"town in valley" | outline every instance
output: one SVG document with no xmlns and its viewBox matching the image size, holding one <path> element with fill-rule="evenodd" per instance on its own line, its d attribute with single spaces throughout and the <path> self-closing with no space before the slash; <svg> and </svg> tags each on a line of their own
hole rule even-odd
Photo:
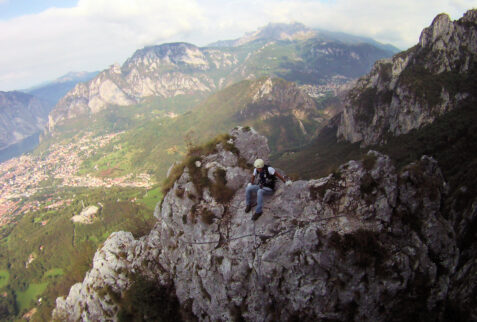
<svg viewBox="0 0 477 322">
<path fill-rule="evenodd" d="M 94 154 L 97 150 L 105 146 L 122 133 L 116 133 L 100 136 L 94 136 L 89 133 L 65 144 L 53 144 L 44 152 L 39 155 L 28 154 L 0 163 L 0 227 L 15 221 L 17 217 L 29 212 L 42 209 L 51 210 L 66 206 L 72 201 L 56 196 L 50 196 L 41 202 L 31 197 L 42 192 L 45 188 L 64 187 L 125 187 L 148 188 L 152 186 L 151 176 L 147 173 L 129 174 L 117 177 L 105 176 L 94 176 L 90 174 L 79 175 L 78 172 L 83 161 Z"/>
</svg>

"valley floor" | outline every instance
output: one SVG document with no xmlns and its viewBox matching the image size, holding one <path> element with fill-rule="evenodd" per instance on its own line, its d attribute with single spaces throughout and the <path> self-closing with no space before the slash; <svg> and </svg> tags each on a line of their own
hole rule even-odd
<svg viewBox="0 0 477 322">
<path fill-rule="evenodd" d="M 33 211 L 39 210 L 41 205 L 36 201 L 29 201 L 29 197 L 40 192 L 46 187 L 52 186 L 75 187 L 136 187 L 147 188 L 152 186 L 151 177 L 145 173 L 134 176 L 132 174 L 116 177 L 109 176 L 117 169 L 107 169 L 102 171 L 103 177 L 90 176 L 90 174 L 78 175 L 78 171 L 83 160 L 94 153 L 98 149 L 111 142 L 119 133 L 95 137 L 87 135 L 75 141 L 65 144 L 54 144 L 43 155 L 35 155 L 29 154 L 0 163 L 0 227 L 14 221 L 16 216 Z M 63 206 L 68 201 L 61 200 L 49 205 L 50 209 L 55 209 Z"/>
</svg>

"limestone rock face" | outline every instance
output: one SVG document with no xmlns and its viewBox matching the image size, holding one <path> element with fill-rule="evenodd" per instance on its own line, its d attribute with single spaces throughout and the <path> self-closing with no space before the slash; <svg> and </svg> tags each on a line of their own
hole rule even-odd
<svg viewBox="0 0 477 322">
<path fill-rule="evenodd" d="M 285 82 L 281 79 L 266 78 L 262 81 L 256 82 L 252 88 L 252 101 L 245 109 L 241 110 L 237 118 L 241 119 L 252 118 L 268 119 L 274 116 L 292 114 L 296 120 L 300 121 L 309 119 L 313 117 L 317 109 L 316 102 L 298 86 L 294 83 Z"/>
<path fill-rule="evenodd" d="M 109 105 L 126 106 L 139 103 L 142 98 L 153 96 L 168 98 L 183 94 L 208 93 L 216 89 L 217 83 L 204 72 L 221 69 L 226 70 L 232 67 L 238 63 L 237 57 L 227 52 L 204 48 L 199 48 L 193 45 L 184 43 L 176 43 L 150 47 L 139 50 L 121 66 L 113 65 L 107 70 L 102 72 L 91 81 L 79 84 L 64 97 L 59 102 L 49 117 L 49 129 L 52 130 L 58 122 L 82 115 L 94 114 L 104 109 Z"/>
<path fill-rule="evenodd" d="M 399 135 L 433 122 L 439 116 L 463 104 L 471 104 L 477 99 L 475 85 L 477 81 L 477 10 L 473 9 L 467 12 L 460 20 L 451 21 L 448 15 L 442 14 L 436 17 L 430 27 L 423 30 L 418 45 L 389 59 L 378 61 L 369 74 L 359 80 L 346 99 L 345 107 L 338 130 L 338 137 L 351 142 L 361 142 L 362 146 L 385 143 L 387 135 Z"/>
<path fill-rule="evenodd" d="M 308 181 L 296 181 L 289 185 L 278 183 L 274 195 L 266 198 L 263 215 L 253 222 L 251 213 L 245 213 L 245 188 L 252 171 L 243 167 L 243 160 L 250 161 L 267 151 L 266 140 L 247 128 L 238 128 L 231 132 L 230 142 L 236 149 L 226 148 L 221 142 L 212 154 L 202 156 L 186 167 L 155 212 L 157 223 L 149 235 L 135 240 L 130 233 L 121 232 L 112 234 L 95 256 L 92 270 L 88 272 L 83 283 L 75 284 L 66 298 L 59 298 L 52 317 L 64 320 L 116 320 L 119 308 L 110 294 L 121 295 L 131 284 L 128 273 L 142 274 L 162 285 L 173 285 L 179 302 L 198 319 L 209 321 L 243 319 L 251 321 L 273 321 L 297 318 L 301 320 L 359 320 L 392 321 L 396 313 L 404 320 L 421 316 L 432 320 L 442 319 L 443 305 L 455 291 L 452 287 L 459 257 L 454 228 L 439 211 L 447 187 L 436 161 L 426 156 L 398 171 L 387 156 L 371 150 L 363 160 L 348 162 L 327 177 Z M 456 287 L 464 288 L 462 277 Z M 221 180 L 219 174 L 224 172 L 226 181 Z M 236 191 L 224 198 L 226 191 Z M 475 300 L 465 297 L 472 304 Z M 204 186 L 206 176 L 209 184 Z"/>
<path fill-rule="evenodd" d="M 160 251 L 158 234 L 153 232 L 146 238 L 135 240 L 130 232 L 117 232 L 110 235 L 102 247 L 95 255 L 93 261 L 93 268 L 87 273 L 83 282 L 72 286 L 67 299 L 57 298 L 57 306 L 54 312 L 54 318 L 63 321 L 105 321 L 115 317 L 119 309 L 113 300 L 123 291 L 128 288 L 131 283 L 129 276 L 136 273 L 152 277 L 166 285 L 170 280 L 169 274 L 156 265 L 151 266 L 146 263 L 147 259 L 157 257 Z"/>
<path fill-rule="evenodd" d="M 82 210 L 80 214 L 76 215 L 71 218 L 72 221 L 75 222 L 86 224 L 90 224 L 94 221 L 95 217 L 99 210 L 99 207 L 95 206 L 88 206 L 88 207 Z"/>
</svg>

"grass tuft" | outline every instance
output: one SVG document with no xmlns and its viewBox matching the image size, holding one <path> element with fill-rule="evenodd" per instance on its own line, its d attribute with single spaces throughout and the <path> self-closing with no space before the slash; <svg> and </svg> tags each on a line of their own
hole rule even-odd
<svg viewBox="0 0 477 322">
<path fill-rule="evenodd" d="M 373 154 L 368 154 L 364 155 L 362 160 L 363 166 L 367 171 L 371 171 L 374 166 L 377 160 L 377 157 Z"/>
<path fill-rule="evenodd" d="M 178 164 L 176 164 L 172 169 L 169 175 L 164 181 L 162 187 L 162 192 L 164 196 L 170 191 L 177 180 L 182 175 L 185 165 L 182 163 Z"/>
<path fill-rule="evenodd" d="M 214 174 L 215 182 L 211 184 L 210 189 L 212 195 L 218 202 L 222 203 L 226 203 L 230 201 L 233 197 L 235 192 L 234 190 L 226 186 L 227 182 L 226 177 L 226 170 L 218 168 Z"/>
<path fill-rule="evenodd" d="M 213 223 L 213 220 L 215 217 L 214 213 L 208 209 L 204 208 L 201 213 L 200 216 L 201 221 L 205 224 L 209 225 Z"/>
<path fill-rule="evenodd" d="M 184 195 L 185 190 L 182 188 L 177 188 L 175 192 L 175 195 L 180 198 L 182 199 Z"/>
<path fill-rule="evenodd" d="M 181 163 L 176 165 L 172 170 L 168 178 L 164 181 L 162 190 L 164 195 L 173 187 L 174 183 L 182 174 L 186 166 L 199 196 L 201 196 L 205 188 L 209 188 L 213 197 L 218 201 L 224 203 L 230 201 L 233 196 L 234 191 L 226 186 L 226 171 L 218 168 L 214 174 L 215 182 L 211 182 L 208 176 L 207 171 L 203 166 L 197 166 L 197 164 L 202 162 L 202 157 L 218 152 L 217 146 L 221 145 L 225 150 L 233 153 L 239 157 L 239 163 L 243 167 L 249 168 L 247 162 L 239 156 L 239 151 L 231 141 L 233 137 L 227 134 L 223 134 L 218 136 L 214 139 L 203 145 L 200 146 L 188 145 L 188 153 L 186 157 Z M 182 198 L 184 193 L 183 189 L 178 189 L 176 195 Z M 196 195 L 188 194 L 189 199 L 195 199 Z"/>
</svg>

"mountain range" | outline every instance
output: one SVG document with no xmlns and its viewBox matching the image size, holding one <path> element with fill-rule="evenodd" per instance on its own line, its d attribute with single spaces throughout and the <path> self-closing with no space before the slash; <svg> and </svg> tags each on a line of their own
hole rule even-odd
<svg viewBox="0 0 477 322">
<path fill-rule="evenodd" d="M 253 32 L 248 33 L 242 37 L 237 39 L 231 40 L 220 41 L 209 44 L 207 47 L 235 47 L 258 40 L 273 41 L 282 41 L 287 40 L 291 41 L 296 40 L 318 39 L 322 41 L 329 41 L 334 42 L 339 41 L 343 43 L 352 44 L 367 43 L 381 49 L 396 53 L 401 51 L 393 45 L 380 43 L 370 38 L 353 35 L 340 32 L 334 32 L 326 30 L 309 28 L 300 23 L 285 24 L 283 23 L 271 23 L 266 26 L 259 29 Z"/>
<path fill-rule="evenodd" d="M 40 134 L 44 131 L 48 121 L 48 115 L 61 97 L 62 97 L 78 83 L 89 80 L 97 74 L 96 72 L 71 72 L 55 80 L 25 90 L 9 92 L 0 92 L 0 162 L 32 150 L 37 146 Z"/>
<path fill-rule="evenodd" d="M 53 106 L 44 100 L 25 93 L 17 92 L 0 92 L 0 151 L 13 144 L 18 142 L 38 132 L 43 130 L 48 118 L 48 114 Z"/>
<path fill-rule="evenodd" d="M 324 177 L 281 184 L 268 202 L 261 217 L 255 222 L 245 211 L 244 189 L 251 175 L 250 163 L 258 157 L 270 161 L 267 139 L 249 127 L 239 127 L 203 146 L 192 148 L 182 162 L 170 169 L 163 201 L 155 208 L 157 223 L 150 233 L 138 240 L 125 231 L 112 234 L 94 257 L 93 266 L 82 283 L 74 284 L 67 297 L 58 298 L 53 317 L 60 320 L 133 319 L 235 320 L 283 320 L 468 321 L 477 319 L 475 291 L 477 271 L 476 152 L 476 56 L 477 10 L 470 10 L 460 19 L 452 22 L 447 15 L 439 15 L 422 33 L 418 45 L 389 59 L 377 62 L 369 73 L 361 78 L 345 97 L 344 111 L 331 118 L 309 145 L 281 154 L 288 159 L 288 167 L 305 176 L 310 168 L 321 171 L 319 161 L 325 156 L 336 167 Z M 276 80 L 264 79 L 260 89 L 266 84 Z M 358 156 L 355 160 L 345 160 L 354 153 Z M 252 108 L 242 114 L 254 114 Z M 371 147 L 381 152 L 367 151 Z"/>
<path fill-rule="evenodd" d="M 0 256 L 0 268 L 10 267 L 16 289 L 6 289 L 6 302 L 26 293 L 64 264 L 45 257 L 28 235 L 34 235 L 49 255 L 56 250 L 51 235 L 59 234 L 66 241 L 65 231 L 77 232 L 69 249 L 75 249 L 75 241 L 88 248 L 89 256 L 81 256 L 81 267 L 71 269 L 75 278 L 67 276 L 51 278 L 37 315 L 47 319 L 58 295 L 53 317 L 58 320 L 210 319 L 223 320 L 449 320 L 474 320 L 477 316 L 475 299 L 476 253 L 476 159 L 475 71 L 477 10 L 469 10 L 461 20 L 453 21 L 441 14 L 423 31 L 418 45 L 387 59 L 391 54 L 361 41 L 320 39 L 320 33 L 296 24 L 286 31 L 283 25 L 270 25 L 241 39 L 202 48 L 183 43 L 147 47 L 138 51 L 121 66 L 114 66 L 68 92 L 50 115 L 50 127 L 37 154 L 46 153 L 44 148 L 53 142 L 70 142 L 84 134 L 121 133 L 91 156 L 85 154 L 78 172 L 93 180 L 104 173 L 124 175 L 138 171 L 154 174 L 159 182 L 166 177 L 163 200 L 155 206 L 155 225 L 150 232 L 113 233 L 91 259 L 91 248 L 105 241 L 80 224 L 71 225 L 68 212 L 75 212 L 86 198 L 102 205 L 105 216 L 96 222 L 96 229 L 108 231 L 107 219 L 136 217 L 137 205 L 110 188 L 92 192 L 72 189 L 64 214 L 50 211 L 28 214 L 0 247 L 25 244 L 21 254 L 10 252 L 10 260 Z M 251 175 L 251 163 L 259 156 L 296 180 L 286 185 L 279 184 L 276 192 L 266 204 L 264 214 L 254 223 L 244 211 L 244 188 Z M 33 265 L 39 272 L 24 270 L 25 254 L 40 254 Z M 82 282 L 69 287 L 86 273 L 92 261 L 92 266 Z M 53 223 L 44 227 L 38 222 L 46 217 Z M 0 269 L 0 281 L 10 274 Z M 18 277 L 29 277 L 19 286 Z M 349 81 L 370 71 L 354 83 Z"/>
<path fill-rule="evenodd" d="M 341 109 L 340 96 L 351 80 L 365 73 L 376 59 L 390 56 L 392 52 L 361 41 L 346 42 L 335 39 L 304 38 L 295 40 L 290 37 L 284 40 L 267 38 L 255 39 L 240 46 L 223 48 L 209 46 L 202 48 L 187 43 L 176 43 L 147 47 L 139 50 L 121 66 L 117 65 L 99 73 L 91 80 L 78 84 L 61 99 L 49 116 L 50 130 L 42 136 L 40 145 L 31 156 L 17 160 L 25 171 L 19 171 L 7 165 L 0 174 L 7 180 L 4 186 L 7 215 L 6 224 L 0 227 L 0 288 L 6 292 L 0 299 L 0 318 L 35 314 L 33 319 L 48 320 L 57 296 L 64 295 L 72 284 L 81 280 L 88 268 L 95 249 L 115 230 L 132 230 L 138 236 L 145 234 L 152 226 L 152 210 L 162 197 L 161 186 L 168 168 L 196 146 L 237 125 L 257 128 L 268 136 L 272 152 L 276 153 L 308 143 L 328 120 Z M 100 213 L 91 225 L 70 222 L 70 214 L 79 214 L 86 205 L 95 205 Z M 111 181 L 148 178 L 152 175 L 155 185 L 144 188 L 111 187 Z M 82 177 L 77 181 L 63 177 L 68 173 Z M 38 307 L 35 301 L 41 294 L 42 302 Z M 285 27 L 280 26 L 281 33 L 286 32 Z M 274 29 L 273 25 L 263 29 Z"/>
<path fill-rule="evenodd" d="M 89 82 L 80 84 L 61 99 L 50 115 L 48 128 L 53 131 L 57 123 L 82 115 L 92 115 L 110 106 L 126 106 L 140 103 L 149 97 L 169 98 L 179 96 L 208 95 L 244 79 L 256 79 L 264 76 L 271 77 L 278 77 L 303 84 L 321 85 L 328 84 L 340 84 L 363 75 L 377 59 L 391 56 L 395 51 L 381 48 L 357 38 L 345 43 L 331 36 L 324 37 L 300 24 L 289 25 L 271 24 L 236 41 L 225 42 L 201 48 L 188 43 L 176 43 L 147 47 L 137 51 L 122 66 L 114 65 Z"/>
<path fill-rule="evenodd" d="M 51 103 L 53 106 L 57 104 L 59 100 L 78 83 L 88 81 L 96 76 L 99 72 L 70 72 L 52 81 L 44 83 L 28 89 L 22 90 L 21 91 L 32 95 L 47 101 Z"/>
</svg>

